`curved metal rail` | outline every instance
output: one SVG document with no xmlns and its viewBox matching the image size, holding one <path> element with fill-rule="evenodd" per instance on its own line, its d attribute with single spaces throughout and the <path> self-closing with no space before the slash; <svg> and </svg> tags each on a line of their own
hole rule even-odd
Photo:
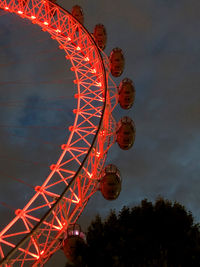
<svg viewBox="0 0 200 267">
<path fill-rule="evenodd" d="M 42 185 L 35 188 L 36 193 L 26 206 L 22 209 L 15 212 L 16 216 L 8 226 L 1 231 L 0 236 L 0 245 L 1 265 L 6 266 L 15 264 L 23 266 L 32 264 L 37 265 L 43 265 L 54 252 L 62 246 L 61 241 L 69 223 L 75 222 L 80 215 L 90 197 L 98 188 L 100 173 L 104 163 L 106 155 L 112 141 L 115 124 L 111 114 L 111 105 L 107 88 L 106 74 L 102 58 L 100 52 L 93 39 L 86 29 L 79 23 L 65 10 L 49 1 L 37 0 L 0 0 L 0 7 L 8 11 L 13 12 L 37 24 L 51 34 L 52 38 L 57 40 L 60 44 L 60 48 L 64 49 L 72 64 L 72 70 L 75 71 L 78 93 L 76 96 L 78 100 L 75 120 L 74 124 L 71 128 L 71 133 L 67 143 L 61 146 L 63 151 L 57 163 L 51 166 L 51 172 Z M 73 168 L 68 167 L 73 164 Z M 20 228 L 17 224 L 21 223 Z M 7 248 L 10 248 L 7 253 Z"/>
</svg>

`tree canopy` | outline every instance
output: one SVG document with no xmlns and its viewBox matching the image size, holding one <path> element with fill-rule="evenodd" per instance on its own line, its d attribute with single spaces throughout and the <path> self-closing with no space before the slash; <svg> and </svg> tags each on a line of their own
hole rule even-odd
<svg viewBox="0 0 200 267">
<path fill-rule="evenodd" d="M 125 267 L 137 266 L 144 267 L 152 266 L 155 267 L 183 267 L 181 266 L 194 267 L 200 266 L 200 236 L 199 225 L 194 223 L 193 217 L 191 213 L 186 211 L 185 207 L 175 201 L 175 203 L 159 198 L 154 204 L 146 199 L 141 202 L 141 205 L 132 208 L 124 207 L 117 215 L 115 211 L 111 211 L 107 219 L 103 221 L 100 216 L 96 216 L 95 220 L 91 222 L 87 234 L 87 244 L 77 248 L 77 253 L 82 257 L 83 266 L 94 267 L 102 266 Z"/>
</svg>

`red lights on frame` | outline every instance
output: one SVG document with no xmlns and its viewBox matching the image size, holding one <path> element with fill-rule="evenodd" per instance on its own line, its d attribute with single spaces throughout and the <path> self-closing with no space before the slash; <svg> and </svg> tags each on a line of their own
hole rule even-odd
<svg viewBox="0 0 200 267">
<path fill-rule="evenodd" d="M 40 264 L 44 263 L 50 255 L 48 248 L 50 242 L 55 252 L 59 247 L 58 243 L 52 238 L 66 230 L 68 224 L 77 219 L 82 211 L 81 205 L 87 201 L 96 190 L 95 181 L 102 166 L 106 153 L 103 146 L 101 150 L 98 145 L 99 139 L 95 135 L 100 133 L 100 123 L 101 119 L 104 115 L 104 104 L 106 100 L 103 96 L 103 88 L 106 88 L 106 75 L 101 55 L 97 46 L 86 29 L 81 25 L 67 12 L 56 6 L 56 15 L 52 16 L 52 8 L 48 8 L 49 1 L 37 0 L 0 0 L 0 4 L 5 6 L 3 8 L 30 20 L 33 23 L 37 24 L 45 31 L 49 33 L 59 44 L 62 51 L 71 62 L 75 72 L 75 82 L 77 89 L 75 96 L 77 100 L 77 107 L 73 111 L 75 115 L 74 124 L 69 128 L 70 132 L 70 137 L 65 144 L 60 145 L 62 150 L 58 161 L 50 166 L 49 176 L 45 178 L 43 185 L 34 186 L 34 195 L 29 201 L 23 209 L 16 210 L 14 219 L 0 233 L 0 256 L 2 260 L 5 256 L 4 247 L 7 247 L 6 251 L 12 250 L 16 251 L 9 258 L 13 264 L 17 262 L 18 266 L 27 264 L 32 265 L 36 260 Z M 63 186 L 64 190 L 70 183 L 70 186 L 57 206 L 53 208 L 60 196 L 60 187 Z M 14 244 L 13 240 L 17 237 L 22 239 L 26 238 L 28 245 Z M 14 232 L 15 224 L 21 222 L 25 232 Z M 50 216 L 42 215 L 40 220 L 40 214 L 45 210 L 50 210 Z M 109 142 L 105 131 L 104 142 Z M 96 153 L 92 153 L 91 146 L 94 146 Z M 76 173 L 80 168 L 80 176 Z M 95 156 L 95 161 L 91 160 Z M 2 239 L 5 243 L 1 244 Z M 74 172 L 74 166 L 77 166 Z M 39 6 L 41 10 L 38 12 Z M 59 189 L 57 193 L 57 186 Z"/>
</svg>

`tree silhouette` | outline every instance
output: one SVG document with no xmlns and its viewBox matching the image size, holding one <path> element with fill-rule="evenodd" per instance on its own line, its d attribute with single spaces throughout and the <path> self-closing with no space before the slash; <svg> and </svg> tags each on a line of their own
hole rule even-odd
<svg viewBox="0 0 200 267">
<path fill-rule="evenodd" d="M 182 205 L 176 202 L 174 203 L 160 198 L 153 204 L 145 199 L 142 201 L 140 206 L 133 207 L 132 209 L 125 207 L 120 211 L 118 215 L 113 211 L 111 211 L 109 217 L 104 221 L 101 220 L 100 216 L 96 216 L 95 220 L 91 224 L 88 229 L 87 238 L 87 245 L 81 248 L 77 248 L 77 253 L 81 256 L 83 266 L 94 267 L 104 266 L 123 267 L 130 267 L 134 266 L 145 267 L 151 266 L 156 267 L 195 267 L 200 266 L 200 236 L 199 225 L 194 223 L 192 214 L 185 209 Z"/>
</svg>

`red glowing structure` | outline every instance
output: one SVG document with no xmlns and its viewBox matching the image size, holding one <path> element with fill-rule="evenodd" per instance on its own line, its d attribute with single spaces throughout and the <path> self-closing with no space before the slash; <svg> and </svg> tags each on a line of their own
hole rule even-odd
<svg viewBox="0 0 200 267">
<path fill-rule="evenodd" d="M 112 111 L 118 103 L 117 88 L 110 76 L 110 62 L 107 56 L 100 51 L 93 37 L 83 26 L 83 13 L 81 7 L 77 12 L 78 6 L 72 10 L 72 14 L 55 3 L 57 1 L 41 0 L 0 0 L 0 9 L 19 15 L 23 19 L 27 19 L 38 25 L 42 30 L 47 32 L 58 42 L 60 49 L 63 49 L 66 55 L 66 59 L 70 60 L 75 77 L 74 82 L 78 88 L 75 97 L 77 101 L 77 108 L 73 111 L 75 115 L 74 124 L 68 128 L 71 133 L 66 143 L 61 145 L 60 156 L 56 163 L 51 165 L 48 177 L 44 177 L 43 184 L 36 186 L 34 194 L 24 208 L 16 210 L 13 219 L 0 233 L 0 266 L 43 266 L 52 254 L 63 246 L 61 240 L 65 240 L 67 230 L 70 225 L 74 224 L 82 212 L 89 199 L 99 188 L 103 168 L 108 150 L 116 140 L 116 123 L 112 115 Z M 115 77 L 121 75 L 124 65 L 124 59 L 121 52 L 117 50 L 121 57 L 120 70 L 115 69 Z M 121 179 L 119 189 L 116 196 L 111 197 L 114 199 L 118 196 L 121 189 Z"/>
</svg>

